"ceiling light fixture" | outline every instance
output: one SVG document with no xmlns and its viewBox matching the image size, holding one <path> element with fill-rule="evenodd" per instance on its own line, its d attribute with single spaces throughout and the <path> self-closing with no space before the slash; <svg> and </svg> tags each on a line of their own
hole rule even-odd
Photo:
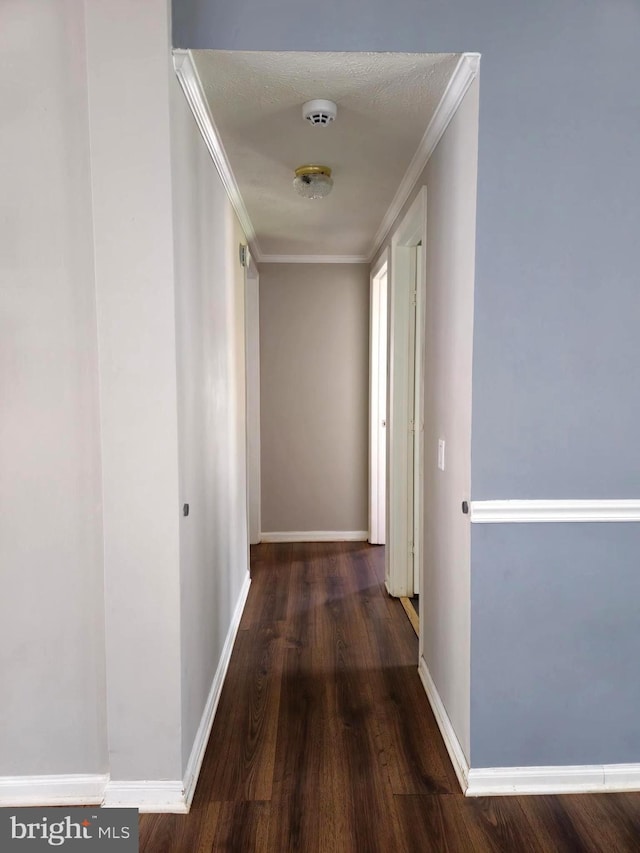
<svg viewBox="0 0 640 853">
<path fill-rule="evenodd" d="M 328 166 L 314 165 L 304 165 L 296 169 L 293 185 L 297 193 L 303 197 L 311 199 L 322 198 L 329 194 L 333 186 L 333 181 L 331 177 L 331 170 Z"/>
<path fill-rule="evenodd" d="M 313 126 L 322 127 L 326 126 L 336 118 L 337 114 L 337 106 L 333 101 L 322 99 L 314 99 L 303 104 L 302 113 L 304 119 L 310 122 Z"/>
</svg>

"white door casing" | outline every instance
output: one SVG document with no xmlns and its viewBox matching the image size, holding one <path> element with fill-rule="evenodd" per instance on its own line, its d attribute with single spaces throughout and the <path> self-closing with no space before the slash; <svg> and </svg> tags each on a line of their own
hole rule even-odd
<svg viewBox="0 0 640 853">
<path fill-rule="evenodd" d="M 259 330 L 259 273 L 252 258 L 245 271 L 246 341 L 246 363 L 247 379 L 246 383 L 247 439 L 247 492 L 249 543 L 254 544 L 260 543 L 261 533 L 260 418 L 260 353 Z"/>
<path fill-rule="evenodd" d="M 387 354 L 387 288 L 388 250 L 385 250 L 372 272 L 370 287 L 370 411 L 369 419 L 370 435 L 369 488 L 369 543 L 374 544 L 385 544 L 386 538 L 386 456 L 387 378 L 388 363 Z"/>
<path fill-rule="evenodd" d="M 414 591 L 414 576 L 420 572 L 422 547 L 423 515 L 423 422 L 422 418 L 424 387 L 424 312 L 426 281 L 425 250 L 416 252 L 416 245 L 426 246 L 427 187 L 422 187 L 392 238 L 389 288 L 390 294 L 389 357 L 387 490 L 388 494 L 387 545 L 385 556 L 385 576 L 387 591 L 394 596 L 411 596 Z M 413 327 L 413 285 L 415 281 L 415 323 Z M 413 473 L 413 483 L 409 475 L 410 467 Z"/>
</svg>

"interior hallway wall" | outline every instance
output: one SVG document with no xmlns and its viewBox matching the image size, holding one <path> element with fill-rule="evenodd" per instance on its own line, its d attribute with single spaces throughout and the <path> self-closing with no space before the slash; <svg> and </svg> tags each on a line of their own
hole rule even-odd
<svg viewBox="0 0 640 853">
<path fill-rule="evenodd" d="M 107 770 L 105 706 L 103 556 L 98 370 L 84 16 L 82 4 L 69 0 L 46 3 L 7 0 L 0 5 L 0 65 L 2 69 L 2 97 L 0 239 L 0 597 L 0 776 L 103 773 Z"/>
<path fill-rule="evenodd" d="M 189 516 L 182 516 L 180 530 L 182 761 L 186 767 L 248 569 L 246 485 L 244 327 L 244 271 L 239 261 L 238 244 L 245 240 L 222 183 L 177 79 L 171 81 L 171 109 L 178 401 L 180 505 L 189 504 Z"/>
<path fill-rule="evenodd" d="M 471 492 L 471 420 L 472 360 L 479 81 L 476 77 L 431 156 L 412 194 L 392 227 L 392 233 L 401 222 L 421 187 L 427 187 L 427 236 L 424 254 L 426 279 L 424 354 L 424 490 L 423 495 L 424 517 L 421 587 L 422 611 L 421 631 L 424 659 L 467 758 L 470 754 L 470 533 L 468 517 L 461 513 L 461 497 Z M 438 439 L 445 440 L 445 471 L 438 469 Z"/>
<path fill-rule="evenodd" d="M 368 424 L 369 272 L 365 264 L 262 264 L 260 270 L 260 324 L 262 512 L 262 532 L 347 531 L 366 531 L 368 526 Z"/>
<path fill-rule="evenodd" d="M 169 10 L 167 0 L 155 0 L 133 5 L 124 0 L 85 0 L 86 16 L 93 213 L 95 248 L 102 435 L 108 741 L 111 781 L 181 779 L 180 626 L 178 462 L 176 347 L 169 96 Z"/>
</svg>

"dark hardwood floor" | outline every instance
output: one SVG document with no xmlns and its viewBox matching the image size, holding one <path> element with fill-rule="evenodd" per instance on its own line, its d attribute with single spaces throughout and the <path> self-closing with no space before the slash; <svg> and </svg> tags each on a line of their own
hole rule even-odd
<svg viewBox="0 0 640 853">
<path fill-rule="evenodd" d="M 383 585 L 383 549 L 360 543 L 260 545 L 252 549 L 252 584 L 190 815 L 145 815 L 140 818 L 140 850 L 144 853 L 224 851 L 275 853 L 406 853 L 491 851 L 556 853 L 560 851 L 640 851 L 640 794 L 624 794 L 466 799 L 460 789 L 417 673 L 417 639 L 399 601 L 388 598 Z"/>
</svg>

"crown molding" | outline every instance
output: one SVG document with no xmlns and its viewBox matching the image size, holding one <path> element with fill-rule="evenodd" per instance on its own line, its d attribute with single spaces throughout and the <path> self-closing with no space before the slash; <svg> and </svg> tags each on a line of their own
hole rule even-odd
<svg viewBox="0 0 640 853">
<path fill-rule="evenodd" d="M 376 233 L 370 253 L 363 255 L 264 255 L 258 243 L 256 233 L 243 200 L 206 98 L 203 86 L 189 50 L 173 49 L 173 60 L 175 72 L 249 244 L 252 255 L 258 263 L 371 263 L 376 257 L 434 150 L 479 70 L 480 53 L 463 53 L 393 199 Z"/>
<path fill-rule="evenodd" d="M 470 521 L 475 523 L 587 522 L 640 522 L 640 499 L 620 499 L 618 500 L 516 500 L 472 501 L 470 505 Z"/>
<path fill-rule="evenodd" d="M 346 264 L 369 263 L 370 259 L 368 255 L 291 255 L 283 254 L 281 255 L 262 255 L 259 260 L 260 263 L 274 263 L 319 264 L 323 263 L 340 264 Z"/>
<path fill-rule="evenodd" d="M 465 53 L 462 54 L 428 126 L 410 163 L 394 197 L 376 233 L 368 259 L 373 261 L 414 188 L 430 157 L 463 99 L 470 85 L 478 74 L 480 62 L 480 53 Z"/>
<path fill-rule="evenodd" d="M 255 232 L 230 165 L 226 152 L 209 107 L 199 75 L 189 50 L 173 49 L 173 62 L 176 75 L 185 95 L 233 207 L 249 244 L 251 253 L 258 262 L 263 258 Z"/>
</svg>

